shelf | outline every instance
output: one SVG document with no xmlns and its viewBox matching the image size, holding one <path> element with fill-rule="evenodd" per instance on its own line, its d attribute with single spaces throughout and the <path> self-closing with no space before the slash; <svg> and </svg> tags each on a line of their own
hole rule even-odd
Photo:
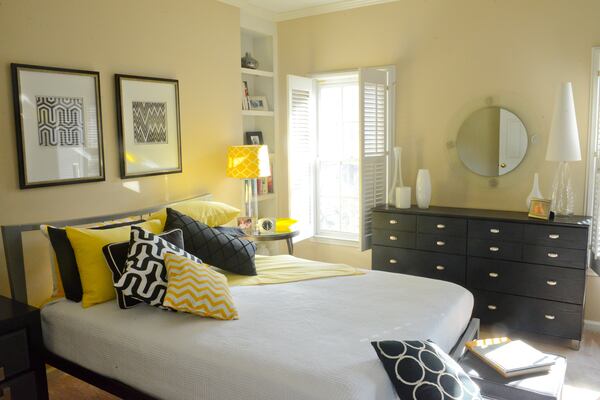
<svg viewBox="0 0 600 400">
<path fill-rule="evenodd" d="M 251 110 L 242 110 L 242 115 L 245 116 L 256 116 L 269 117 L 273 117 L 275 112 L 271 111 L 267 111 Z"/>
<path fill-rule="evenodd" d="M 273 78 L 274 76 L 274 72 L 261 70 L 256 69 L 244 68 L 242 66 L 241 71 L 242 74 L 250 75 Z"/>
<path fill-rule="evenodd" d="M 276 198 L 276 194 L 274 193 L 270 193 L 266 194 L 260 194 L 257 196 L 257 200 L 258 202 L 268 200 L 274 199 Z"/>
</svg>

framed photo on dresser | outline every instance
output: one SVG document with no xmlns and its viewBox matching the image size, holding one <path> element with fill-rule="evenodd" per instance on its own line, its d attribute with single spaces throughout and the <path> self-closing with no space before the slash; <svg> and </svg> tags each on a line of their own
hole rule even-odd
<svg viewBox="0 0 600 400">
<path fill-rule="evenodd" d="M 21 189 L 49 186 L 101 181 L 105 180 L 99 76 L 99 72 L 21 64 L 11 64 L 19 173 L 19 184 Z"/>
<path fill-rule="evenodd" d="M 182 172 L 179 105 L 179 89 L 178 80 L 127 75 L 115 75 L 121 179 Z"/>
</svg>

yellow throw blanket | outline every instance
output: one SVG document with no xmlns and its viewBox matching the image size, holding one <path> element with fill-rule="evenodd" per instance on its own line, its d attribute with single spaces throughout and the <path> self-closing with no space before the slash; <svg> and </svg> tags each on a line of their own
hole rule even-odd
<svg viewBox="0 0 600 400">
<path fill-rule="evenodd" d="M 326 263 L 302 259 L 288 255 L 266 256 L 257 256 L 255 260 L 257 273 L 257 276 L 246 276 L 229 273 L 225 273 L 228 280 L 229 286 L 246 286 L 285 283 L 330 277 L 342 276 L 361 275 L 365 274 L 365 271 L 348 265 Z"/>
</svg>

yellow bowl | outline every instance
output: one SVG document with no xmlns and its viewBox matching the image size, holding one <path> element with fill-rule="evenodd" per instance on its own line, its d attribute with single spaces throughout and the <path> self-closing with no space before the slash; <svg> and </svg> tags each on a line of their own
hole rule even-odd
<svg viewBox="0 0 600 400">
<path fill-rule="evenodd" d="M 277 218 L 276 221 L 276 232 L 288 232 L 292 231 L 291 226 L 298 222 L 297 220 L 289 218 Z"/>
</svg>

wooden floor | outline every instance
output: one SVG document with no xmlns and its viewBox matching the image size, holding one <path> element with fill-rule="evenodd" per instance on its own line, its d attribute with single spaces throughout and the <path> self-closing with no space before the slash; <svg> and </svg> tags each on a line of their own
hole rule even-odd
<svg viewBox="0 0 600 400">
<path fill-rule="evenodd" d="M 495 327 L 483 326 L 481 332 L 482 338 L 506 335 L 514 339 L 523 339 L 540 350 L 551 353 L 563 355 L 568 359 L 568 365 L 566 382 L 563 394 L 563 400 L 600 400 L 600 331 L 585 330 L 583 342 L 579 351 L 572 350 L 568 346 L 568 342 L 544 336 L 511 332 Z M 117 399 L 111 395 L 61 372 L 57 370 L 49 370 L 48 375 L 50 400 L 78 400 L 83 399 L 94 400 Z"/>
</svg>

